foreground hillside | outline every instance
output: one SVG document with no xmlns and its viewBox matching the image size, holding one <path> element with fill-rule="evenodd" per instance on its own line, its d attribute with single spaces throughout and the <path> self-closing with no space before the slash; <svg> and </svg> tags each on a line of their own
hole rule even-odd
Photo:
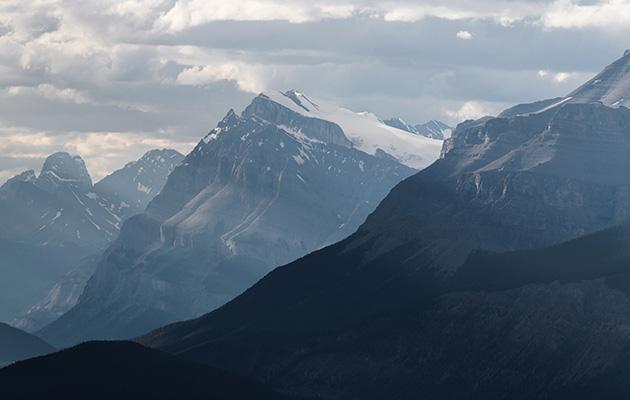
<svg viewBox="0 0 630 400">
<path fill-rule="evenodd" d="M 30 400 L 46 398 L 122 400 L 143 399 L 209 399 L 224 400 L 243 399 L 278 400 L 287 398 L 278 395 L 268 388 L 238 376 L 205 366 L 181 360 L 175 357 L 128 342 L 89 342 L 76 347 L 46 356 L 18 363 L 10 367 L 0 370 L 0 396 L 4 398 Z"/>
</svg>

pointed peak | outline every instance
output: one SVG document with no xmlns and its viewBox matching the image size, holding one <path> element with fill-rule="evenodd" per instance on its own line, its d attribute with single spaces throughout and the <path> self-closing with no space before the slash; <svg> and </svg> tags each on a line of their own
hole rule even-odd
<svg viewBox="0 0 630 400">
<path fill-rule="evenodd" d="M 219 122 L 218 127 L 220 128 L 224 128 L 229 126 L 233 126 L 237 124 L 239 122 L 240 118 L 233 109 L 230 109 L 223 119 Z"/>
<path fill-rule="evenodd" d="M 202 140 L 203 143 L 207 144 L 212 141 L 217 139 L 222 131 L 227 131 L 234 127 L 238 125 L 242 119 L 233 109 L 230 109 L 223 119 L 218 123 L 216 128 L 212 129 Z"/>
</svg>

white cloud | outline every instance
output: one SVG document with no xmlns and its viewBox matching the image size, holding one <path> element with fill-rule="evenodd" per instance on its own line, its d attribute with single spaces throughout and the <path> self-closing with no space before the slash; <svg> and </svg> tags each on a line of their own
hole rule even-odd
<svg viewBox="0 0 630 400">
<path fill-rule="evenodd" d="M 236 1 L 214 0 L 178 0 L 175 5 L 155 22 L 158 29 L 175 32 L 215 21 L 287 21 L 293 23 L 302 23 L 325 19 L 345 19 L 354 15 L 358 10 L 354 4 L 348 2 L 339 4 L 332 2 L 306 2 L 294 1 L 290 2 L 273 0 L 240 0 Z"/>
<path fill-rule="evenodd" d="M 63 149 L 81 156 L 84 160 L 92 177 L 95 181 L 103 177 L 126 164 L 130 160 L 138 159 L 147 151 L 157 148 L 168 148 L 175 149 L 185 154 L 191 151 L 196 143 L 154 138 L 145 134 L 113 132 L 93 132 L 95 133 L 73 135 L 65 140 L 63 144 Z"/>
<path fill-rule="evenodd" d="M 498 114 L 501 110 L 505 108 L 505 104 L 477 101 L 466 101 L 458 110 L 447 110 L 445 113 L 448 117 L 457 122 L 472 119 L 477 119 L 486 116 Z"/>
<path fill-rule="evenodd" d="M 80 155 L 84 160 L 92 177 L 95 181 L 120 168 L 131 160 L 138 158 L 147 151 L 157 148 L 172 148 L 184 153 L 188 152 L 194 147 L 195 143 L 177 141 L 149 136 L 145 134 L 132 132 L 114 132 L 70 133 L 63 135 L 52 135 L 44 132 L 34 133 L 28 133 L 16 128 L 10 128 L 9 130 L 21 132 L 13 134 L 0 134 L 0 154 L 4 157 L 12 158 L 17 162 L 22 163 L 25 167 L 9 168 L 0 168 L 0 184 L 9 178 L 29 168 L 39 170 L 43 161 L 49 154 L 59 151 L 67 151 L 71 153 Z"/>
<path fill-rule="evenodd" d="M 446 4 L 442 1 L 427 1 L 420 3 L 406 2 L 404 5 L 399 2 L 384 2 L 379 6 L 371 9 L 371 13 L 375 15 L 380 15 L 386 21 L 416 22 L 428 17 L 438 18 L 447 20 L 484 19 L 490 19 L 499 23 L 505 27 L 517 20 L 521 19 L 523 15 L 521 11 L 517 11 L 518 7 L 497 7 L 495 3 L 491 2 L 476 2 L 452 1 Z M 513 3 L 518 6 L 519 3 Z"/>
<path fill-rule="evenodd" d="M 152 25 L 157 31 L 174 33 L 216 21 L 286 21 L 292 23 L 305 23 L 329 19 L 346 19 L 358 16 L 368 16 L 390 22 L 416 22 L 429 17 L 450 20 L 492 20 L 503 27 L 509 27 L 520 21 L 532 19 L 554 22 L 565 1 L 561 0 L 551 3 L 545 0 L 531 1 L 526 0 L 506 2 L 495 0 L 484 0 L 473 2 L 461 0 L 452 0 L 447 4 L 441 0 L 409 1 L 385 1 L 377 3 L 369 0 L 321 1 L 244 0 L 233 2 L 227 2 L 223 0 L 178 0 L 171 6 L 168 2 L 150 1 L 154 11 L 159 8 L 161 12 Z M 125 9 L 129 7 L 116 7 L 116 10 Z"/>
<path fill-rule="evenodd" d="M 590 78 L 590 74 L 587 73 L 569 72 L 560 71 L 554 72 L 544 69 L 540 69 L 542 70 L 538 70 L 537 74 L 540 79 L 544 79 L 549 80 L 556 83 L 565 83 L 571 80 L 581 80 L 585 81 Z"/>
<path fill-rule="evenodd" d="M 32 133 L 20 132 L 22 133 L 0 135 L 0 152 L 4 154 L 13 154 L 9 151 L 12 146 L 21 145 L 29 145 L 41 147 L 49 146 L 54 143 L 54 138 L 43 133 Z M 15 131 L 15 128 L 11 129 Z"/>
<path fill-rule="evenodd" d="M 177 77 L 176 82 L 182 85 L 190 85 L 201 86 L 223 80 L 230 80 L 236 82 L 239 88 L 244 91 L 254 93 L 258 93 L 267 89 L 267 88 L 255 66 L 249 65 L 242 63 L 223 63 L 219 64 L 211 64 L 203 66 L 193 66 L 182 71 Z"/>
<path fill-rule="evenodd" d="M 447 79 L 434 79 L 433 67 L 442 70 L 472 71 L 471 76 L 482 76 L 492 61 L 509 64 L 512 60 L 484 56 L 497 53 L 491 32 L 519 33 L 496 26 L 523 28 L 528 33 L 550 35 L 559 29 L 596 28 L 601 31 L 624 28 L 630 19 L 629 0 L 572 1 L 522 0 L 448 0 L 336 0 L 82 0 L 0 0 L 0 122 L 17 126 L 4 131 L 13 136 L 0 135 L 0 156 L 23 159 L 25 166 L 46 153 L 63 149 L 84 153 L 96 177 L 123 164 L 151 146 L 187 148 L 191 139 L 210 127 L 229 107 L 242 107 L 251 93 L 272 89 L 307 86 L 321 96 L 339 96 L 339 103 L 353 102 L 359 108 L 379 94 L 382 98 L 370 108 L 394 113 L 406 106 L 409 114 L 432 118 L 448 109 L 444 116 L 459 120 L 499 112 L 495 102 L 515 98 L 532 98 L 555 93 L 547 88 L 566 88 L 585 75 L 567 71 L 581 70 L 562 60 L 538 60 L 549 69 L 539 73 L 539 89 L 510 78 L 475 81 L 457 73 Z M 453 26 L 474 27 L 474 44 L 488 45 L 487 52 L 461 63 L 462 55 L 439 56 L 415 28 L 436 27 L 453 41 Z M 408 26 L 411 40 L 402 37 L 398 26 L 381 22 L 416 24 Z M 529 64 L 517 66 L 535 83 Z M 450 106 L 459 97 L 478 100 Z M 465 41 L 473 35 L 463 30 L 456 35 Z M 330 38 L 328 28 L 338 34 L 340 44 Z M 0 164 L 0 175 L 3 169 L 15 170 L 12 164 Z M 420 95 L 423 107 L 409 98 Z M 331 20 L 354 19 L 340 25 Z M 582 64 L 583 69 L 594 68 L 593 62 Z M 355 29 L 361 24 L 378 29 Z M 533 46 L 523 45 L 523 54 Z M 264 25 L 244 21 L 266 21 Z M 215 22 L 241 21 L 237 24 Z M 328 20 L 319 27 L 317 21 Z"/>
<path fill-rule="evenodd" d="M 93 103 L 88 94 L 83 91 L 79 91 L 72 88 L 59 89 L 53 85 L 45 83 L 47 84 L 40 84 L 34 87 L 22 86 L 11 86 L 7 89 L 7 93 L 11 96 L 16 96 L 28 94 L 34 94 L 53 101 L 60 101 L 66 103 L 84 104 Z"/>
<path fill-rule="evenodd" d="M 552 72 L 545 69 L 541 69 L 537 71 L 538 77 L 542 79 L 550 79 L 558 83 L 562 83 L 573 78 L 582 77 L 581 74 L 574 72 Z M 582 78 L 587 79 L 587 75 Z"/>
<path fill-rule="evenodd" d="M 459 39 L 464 40 L 470 40 L 474 37 L 473 36 L 469 31 L 460 31 L 456 33 L 456 37 Z"/>
<path fill-rule="evenodd" d="M 9 179 L 17 175 L 26 170 L 25 168 L 17 167 L 19 168 L 1 169 L 0 170 L 0 186 L 6 182 Z"/>
<path fill-rule="evenodd" d="M 541 19 L 545 27 L 550 28 L 582 28 L 589 27 L 608 28 L 612 27 L 619 28 L 627 28 L 630 17 L 630 1 L 626 0 L 608 0 L 600 1 L 590 4 L 581 4 L 572 0 L 558 0 L 551 5 Z"/>
<path fill-rule="evenodd" d="M 566 81 L 572 78 L 576 75 L 573 73 L 564 72 L 555 73 L 553 78 L 555 82 L 561 83 Z"/>
</svg>

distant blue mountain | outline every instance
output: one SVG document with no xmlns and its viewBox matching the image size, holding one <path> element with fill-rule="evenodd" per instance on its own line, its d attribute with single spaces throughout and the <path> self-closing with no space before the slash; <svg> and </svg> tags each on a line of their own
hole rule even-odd
<svg viewBox="0 0 630 400">
<path fill-rule="evenodd" d="M 38 176 L 32 171 L 27 171 L 7 181 L 0 189 L 0 284 L 0 320 L 10 321 L 24 313 L 38 301 L 44 298 L 52 285 L 77 266 L 83 258 L 100 251 L 116 238 L 125 219 L 142 211 L 146 205 L 163 186 L 169 173 L 184 157 L 173 150 L 160 150 L 148 153 L 139 160 L 128 165 L 94 185 L 82 158 L 62 152 L 53 154 L 46 159 Z M 48 307 L 68 301 L 65 294 L 54 290 L 48 300 Z M 38 326 L 26 321 L 15 321 L 23 329 L 32 329 Z"/>
</svg>

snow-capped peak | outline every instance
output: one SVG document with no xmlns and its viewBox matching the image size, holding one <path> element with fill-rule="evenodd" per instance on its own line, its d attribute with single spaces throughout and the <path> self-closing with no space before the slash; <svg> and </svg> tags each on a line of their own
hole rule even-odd
<svg viewBox="0 0 630 400">
<path fill-rule="evenodd" d="M 236 126 L 240 120 L 240 118 L 233 109 L 230 109 L 224 118 L 218 123 L 216 128 L 212 129 L 202 140 L 203 143 L 207 144 L 212 141 L 217 139 L 220 133 L 228 130 L 232 127 Z"/>
<path fill-rule="evenodd" d="M 358 113 L 306 95 L 298 90 L 291 90 L 286 92 L 272 91 L 262 93 L 259 97 L 272 101 L 303 116 L 329 121 L 337 124 L 354 147 L 369 154 L 375 155 L 379 149 L 394 157 L 402 163 L 416 169 L 423 169 L 437 159 L 441 151 L 442 141 L 431 139 L 389 126 L 384 123 L 374 114 L 367 112 Z"/>
<path fill-rule="evenodd" d="M 235 125 L 238 121 L 239 120 L 239 116 L 237 115 L 233 109 L 230 109 L 224 118 L 219 122 L 218 126 L 222 128 L 223 128 L 227 126 L 231 126 Z"/>
</svg>

